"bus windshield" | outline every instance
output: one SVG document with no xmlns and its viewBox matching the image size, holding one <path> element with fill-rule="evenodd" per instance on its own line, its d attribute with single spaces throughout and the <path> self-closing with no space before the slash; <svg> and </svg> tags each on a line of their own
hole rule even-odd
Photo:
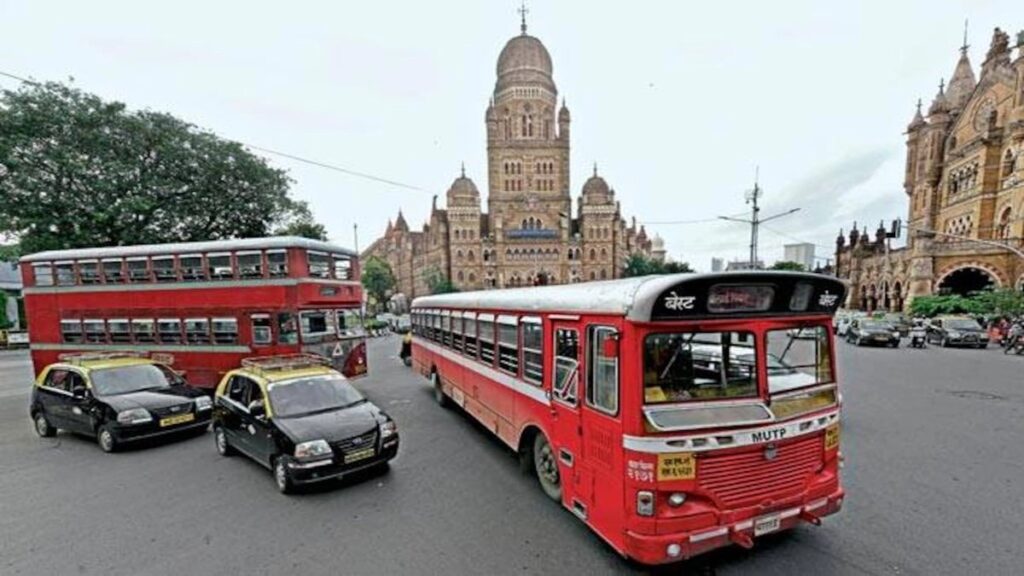
<svg viewBox="0 0 1024 576">
<path fill-rule="evenodd" d="M 646 404 L 670 403 L 684 401 L 758 397 L 755 340 L 752 332 L 680 332 L 650 334 L 644 340 L 644 395 Z"/>
</svg>

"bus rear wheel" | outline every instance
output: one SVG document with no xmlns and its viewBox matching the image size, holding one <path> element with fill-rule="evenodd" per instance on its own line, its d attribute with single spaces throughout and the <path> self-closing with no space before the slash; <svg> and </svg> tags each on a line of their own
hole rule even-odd
<svg viewBox="0 0 1024 576">
<path fill-rule="evenodd" d="M 435 402 L 443 408 L 448 408 L 451 404 L 450 400 L 444 392 L 439 374 L 435 371 L 431 373 L 431 382 L 434 389 Z"/>
<path fill-rule="evenodd" d="M 534 437 L 533 454 L 534 468 L 540 485 L 547 496 L 558 503 L 562 501 L 562 493 L 557 459 L 554 450 L 543 433 L 539 433 Z"/>
</svg>

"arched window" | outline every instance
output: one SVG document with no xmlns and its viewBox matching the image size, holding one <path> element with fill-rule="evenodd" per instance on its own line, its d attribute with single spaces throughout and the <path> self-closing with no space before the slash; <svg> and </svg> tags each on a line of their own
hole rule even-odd
<svg viewBox="0 0 1024 576">
<path fill-rule="evenodd" d="M 470 271 L 468 278 L 470 283 L 474 283 L 476 282 L 476 278 L 475 273 L 471 272 Z"/>
<path fill-rule="evenodd" d="M 1006 178 L 1015 171 L 1016 158 L 1010 150 L 1007 150 L 1004 159 L 1002 170 L 1002 177 Z"/>
<path fill-rule="evenodd" d="M 608 255 L 607 249 L 606 248 L 602 248 L 601 251 L 601 255 L 602 259 L 606 259 Z"/>
<path fill-rule="evenodd" d="M 456 256 L 458 261 L 460 261 L 463 259 L 464 255 L 462 250 L 458 250 Z"/>
<path fill-rule="evenodd" d="M 596 250 L 592 248 L 591 247 L 589 254 L 591 262 L 592 261 L 596 261 Z"/>
<path fill-rule="evenodd" d="M 604 280 L 605 279 L 607 278 L 607 272 L 605 269 L 601 269 L 600 274 L 600 279 Z"/>
<path fill-rule="evenodd" d="M 543 228 L 542 223 L 543 222 L 539 219 L 537 219 L 536 223 L 536 227 L 537 229 L 541 229 Z"/>
<path fill-rule="evenodd" d="M 1002 239 L 1006 239 L 1010 238 L 1011 223 L 1012 221 L 1011 217 L 1012 211 L 1010 207 L 1006 207 L 1002 212 L 999 219 L 998 228 L 998 237 Z"/>
<path fill-rule="evenodd" d="M 469 250 L 467 256 L 468 261 L 470 262 L 474 262 L 475 260 L 475 255 L 473 250 Z"/>
<path fill-rule="evenodd" d="M 464 280 L 464 275 L 463 271 L 460 270 L 457 274 L 457 279 L 459 282 L 463 282 Z"/>
<path fill-rule="evenodd" d="M 528 223 L 527 219 L 523 219 L 521 226 L 521 229 L 525 230 L 528 229 Z"/>
<path fill-rule="evenodd" d="M 591 271 L 589 275 L 589 278 L 591 281 L 596 280 L 596 275 L 594 271 Z"/>
</svg>

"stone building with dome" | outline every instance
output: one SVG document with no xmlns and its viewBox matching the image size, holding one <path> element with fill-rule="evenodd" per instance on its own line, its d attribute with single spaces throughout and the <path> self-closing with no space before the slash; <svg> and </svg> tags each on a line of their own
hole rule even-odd
<svg viewBox="0 0 1024 576">
<path fill-rule="evenodd" d="M 942 293 L 966 294 L 989 287 L 1024 288 L 1024 181 L 1024 32 L 1017 33 L 1015 55 L 1008 35 L 997 27 L 977 78 L 970 61 L 966 41 L 948 86 L 943 82 L 924 116 L 920 104 L 907 129 L 904 189 L 909 204 L 905 228 L 907 247 L 889 250 L 886 225 L 874 230 L 854 226 L 847 236 L 841 230 L 836 242 L 837 274 L 851 283 L 848 306 L 868 310 L 906 310 L 914 296 Z"/>
<path fill-rule="evenodd" d="M 589 281 L 621 277 L 628 256 L 635 253 L 664 259 L 664 242 L 649 238 L 643 227 L 623 219 L 615 190 L 598 174 L 597 165 L 582 187 L 574 211 L 570 175 L 570 112 L 563 99 L 559 105 L 551 57 L 541 40 L 528 34 L 524 19 L 520 34 L 509 40 L 498 56 L 495 87 L 485 112 L 488 166 L 486 201 L 464 167 L 448 188 L 443 208 L 435 197 L 427 222 L 418 230 L 413 231 L 400 210 L 394 222 L 389 221 L 384 235 L 364 250 L 362 257 L 378 256 L 389 263 L 398 281 L 397 291 L 410 298 L 430 293 L 431 279 L 446 278 L 460 290 L 483 289 Z"/>
</svg>

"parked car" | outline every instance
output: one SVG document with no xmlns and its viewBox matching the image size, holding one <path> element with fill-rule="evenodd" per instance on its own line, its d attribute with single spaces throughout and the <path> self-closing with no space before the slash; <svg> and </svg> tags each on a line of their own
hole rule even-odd
<svg viewBox="0 0 1024 576">
<path fill-rule="evenodd" d="M 856 318 L 850 325 L 845 336 L 847 342 L 861 346 L 872 344 L 877 345 L 881 344 L 892 347 L 898 347 L 900 342 L 900 334 L 894 327 L 887 323 L 879 320 L 868 318 Z"/>
<path fill-rule="evenodd" d="M 968 317 L 952 316 L 934 317 L 930 322 L 927 329 L 928 341 L 945 347 L 956 346 L 962 346 L 980 348 L 986 348 L 989 343 L 989 337 L 987 331 L 975 320 Z"/>
<path fill-rule="evenodd" d="M 217 451 L 224 457 L 240 452 L 272 471 L 278 490 L 289 494 L 300 485 L 333 479 L 371 467 L 383 467 L 398 454 L 399 439 L 395 421 L 356 390 L 343 375 L 331 368 L 328 359 L 310 355 L 265 356 L 243 360 L 242 367 L 225 374 L 215 393 L 213 426 Z"/>
<path fill-rule="evenodd" d="M 101 450 L 111 453 L 128 442 L 185 432 L 204 432 L 210 424 L 212 401 L 200 390 L 188 386 L 183 378 L 166 365 L 138 355 L 109 353 L 105 354 L 80 354 L 48 366 L 39 374 L 32 392 L 30 411 L 36 433 L 42 437 L 51 437 L 61 430 L 96 438 Z"/>
<path fill-rule="evenodd" d="M 912 325 L 911 321 L 907 317 L 902 314 L 896 313 L 887 313 L 882 317 L 882 321 L 886 322 L 895 328 L 900 333 L 901 337 L 905 337 L 909 335 Z"/>
</svg>

